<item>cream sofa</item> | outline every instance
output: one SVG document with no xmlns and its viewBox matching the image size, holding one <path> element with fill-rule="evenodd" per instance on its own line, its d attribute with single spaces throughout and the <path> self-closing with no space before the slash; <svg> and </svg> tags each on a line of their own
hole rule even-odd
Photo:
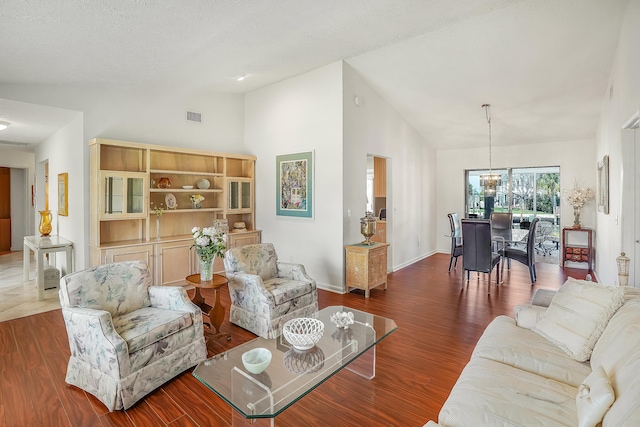
<svg viewBox="0 0 640 427">
<path fill-rule="evenodd" d="M 533 305 L 517 306 L 515 319 L 507 316 L 499 316 L 490 323 L 479 340 L 468 363 L 461 374 L 439 414 L 437 423 L 430 421 L 424 427 L 489 426 L 594 426 L 602 422 L 602 427 L 625 426 L 640 426 L 640 294 L 636 288 L 614 288 L 621 300 L 621 307 L 606 307 L 590 321 L 576 322 L 576 310 L 560 305 L 560 291 L 552 298 L 549 308 Z M 570 305 L 581 300 L 580 307 L 596 305 L 604 298 L 599 295 L 589 295 L 594 285 L 570 279 L 561 289 L 585 290 L 585 296 L 563 293 Z M 576 347 L 574 332 L 583 333 L 582 327 L 591 322 L 595 332 Z M 549 325 L 550 315 L 559 313 L 563 327 Z M 592 350 L 581 355 L 581 350 L 590 346 Z M 580 359 L 589 358 L 582 362 L 575 359 Z"/>
</svg>

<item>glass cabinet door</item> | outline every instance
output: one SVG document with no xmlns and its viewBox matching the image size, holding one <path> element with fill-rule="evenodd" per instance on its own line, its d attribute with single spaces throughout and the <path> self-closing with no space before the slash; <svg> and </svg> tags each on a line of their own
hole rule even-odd
<svg viewBox="0 0 640 427">
<path fill-rule="evenodd" d="M 252 208 L 252 182 L 248 180 L 236 180 L 232 181 L 229 181 L 228 192 L 229 196 L 228 205 L 228 210 L 244 210 Z"/>
<path fill-rule="evenodd" d="M 146 175 L 138 173 L 127 173 L 117 174 L 111 173 L 102 173 L 101 186 L 101 196 L 100 218 L 112 218 L 116 217 L 129 218 L 134 218 L 146 216 L 145 198 L 146 182 Z"/>
<path fill-rule="evenodd" d="M 144 182 L 143 178 L 128 177 L 127 180 L 127 213 L 144 213 Z"/>
<path fill-rule="evenodd" d="M 104 209 L 103 213 L 108 214 L 118 214 L 123 212 L 124 198 L 123 177 L 106 176 L 104 183 Z"/>
</svg>

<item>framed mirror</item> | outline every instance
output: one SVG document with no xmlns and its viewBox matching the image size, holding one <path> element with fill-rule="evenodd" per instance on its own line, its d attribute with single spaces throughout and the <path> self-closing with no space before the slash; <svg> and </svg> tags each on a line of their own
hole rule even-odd
<svg viewBox="0 0 640 427">
<path fill-rule="evenodd" d="M 604 155 L 602 162 L 598 162 L 598 168 L 597 197 L 597 201 L 598 211 L 609 214 L 609 155 Z"/>
</svg>

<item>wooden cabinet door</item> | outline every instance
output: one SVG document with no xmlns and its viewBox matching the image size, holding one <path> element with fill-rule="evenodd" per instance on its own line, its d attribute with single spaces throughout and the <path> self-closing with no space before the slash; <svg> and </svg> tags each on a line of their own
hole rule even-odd
<svg viewBox="0 0 640 427">
<path fill-rule="evenodd" d="M 132 246 L 102 250 L 101 260 L 101 264 L 117 262 L 140 260 L 146 262 L 153 279 L 154 275 L 154 245 L 139 245 L 137 246 Z"/>
<path fill-rule="evenodd" d="M 236 248 L 252 244 L 256 244 L 261 243 L 261 230 L 256 230 L 252 231 L 238 233 L 230 233 L 227 235 L 228 239 L 228 249 Z"/>
<path fill-rule="evenodd" d="M 386 158 L 374 157 L 374 197 L 386 197 Z"/>
<path fill-rule="evenodd" d="M 181 241 L 164 243 L 156 245 L 156 255 L 157 263 L 156 284 L 160 286 L 170 285 L 175 286 L 181 286 L 185 284 L 185 278 L 189 275 L 195 273 L 195 260 L 194 251 L 190 250 L 191 240 L 187 241 Z"/>
</svg>

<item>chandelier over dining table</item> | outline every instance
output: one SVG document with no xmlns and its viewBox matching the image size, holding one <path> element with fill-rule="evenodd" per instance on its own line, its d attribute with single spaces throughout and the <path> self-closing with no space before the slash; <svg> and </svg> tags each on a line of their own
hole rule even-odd
<svg viewBox="0 0 640 427">
<path fill-rule="evenodd" d="M 482 107 L 485 111 L 487 121 L 489 130 L 489 173 L 480 176 L 480 184 L 484 189 L 485 196 L 495 196 L 497 189 L 497 187 L 502 185 L 502 176 L 499 174 L 494 174 L 492 171 L 492 142 L 491 121 L 491 117 L 490 104 L 483 104 Z"/>
</svg>

